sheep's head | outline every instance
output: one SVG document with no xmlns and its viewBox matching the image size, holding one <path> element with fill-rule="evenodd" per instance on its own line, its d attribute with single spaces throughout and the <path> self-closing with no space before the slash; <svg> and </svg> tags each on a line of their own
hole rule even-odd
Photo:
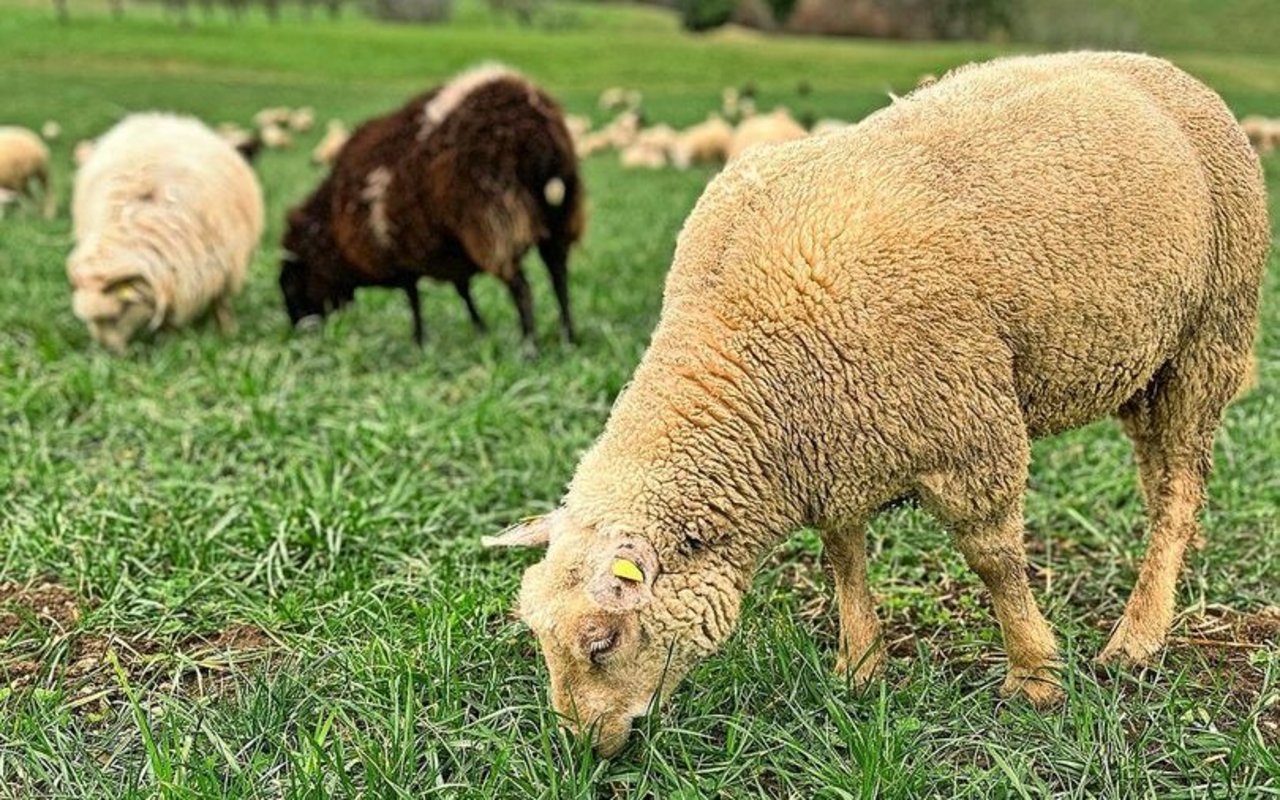
<svg viewBox="0 0 1280 800">
<path fill-rule="evenodd" d="M 354 299 L 354 287 L 327 269 L 337 260 L 336 246 L 323 223 L 301 209 L 294 209 L 288 217 L 279 283 L 291 323 L 296 327 L 305 320 L 321 321 L 329 312 L 345 306 Z"/>
<path fill-rule="evenodd" d="M 156 321 L 156 298 L 153 288 L 145 278 L 136 274 L 118 276 L 107 279 L 94 276 L 85 277 L 82 272 L 73 284 L 72 312 L 86 324 L 93 339 L 109 351 L 122 354 L 133 336 L 149 325 L 154 328 Z"/>
<path fill-rule="evenodd" d="M 551 700 L 564 725 L 576 732 L 589 734 L 597 751 L 609 757 L 626 745 L 633 721 L 666 698 L 695 663 L 718 648 L 736 623 L 739 595 L 723 582 L 698 573 L 666 572 L 655 548 L 642 537 L 607 532 L 574 523 L 564 508 L 544 517 L 527 522 L 484 542 L 491 546 L 548 546 L 546 557 L 525 572 L 520 593 L 519 614 L 537 636 L 550 674 Z"/>
</svg>

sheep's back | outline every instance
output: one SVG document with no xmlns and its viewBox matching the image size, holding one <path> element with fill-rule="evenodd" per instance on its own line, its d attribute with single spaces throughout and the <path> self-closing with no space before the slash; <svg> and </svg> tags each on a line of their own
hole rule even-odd
<svg viewBox="0 0 1280 800">
<path fill-rule="evenodd" d="M 868 118 L 846 132 L 750 153 L 713 182 L 683 231 L 668 285 L 664 314 L 713 314 L 719 319 L 785 334 L 817 325 L 825 330 L 813 348 L 831 347 L 903 375 L 957 358 L 1012 362 L 1016 387 L 1032 432 L 1045 433 L 1080 424 L 1117 408 L 1178 352 L 1201 321 L 1238 312 L 1253 324 L 1247 297 L 1259 277 L 1266 223 L 1256 163 L 1221 101 L 1204 87 L 1181 107 L 1153 92 L 1152 84 L 1183 98 L 1194 80 L 1163 62 L 1142 58 L 1137 79 L 1111 68 L 1108 56 L 1088 55 L 1003 60 L 962 70 Z M 1229 239 L 1247 242 L 1233 259 L 1224 258 Z"/>
<path fill-rule="evenodd" d="M 227 144 L 196 120 L 166 115 L 135 115 L 120 123 L 97 143 L 93 155 L 76 176 L 73 205 L 74 234 L 79 248 L 110 247 L 136 250 L 151 282 L 167 307 L 170 323 L 182 324 L 203 310 L 214 296 L 240 291 L 263 228 L 262 194 L 250 166 Z M 103 265 L 91 259 L 95 270 Z"/>
</svg>

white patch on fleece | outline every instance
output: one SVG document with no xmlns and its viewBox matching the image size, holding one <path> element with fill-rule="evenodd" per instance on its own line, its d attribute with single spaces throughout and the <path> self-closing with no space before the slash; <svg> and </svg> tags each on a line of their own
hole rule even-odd
<svg viewBox="0 0 1280 800">
<path fill-rule="evenodd" d="M 544 196 L 548 204 L 553 207 L 558 207 L 564 202 L 566 193 L 566 186 L 563 180 L 558 177 L 553 177 L 544 185 Z"/>
<path fill-rule="evenodd" d="M 369 206 L 369 226 L 379 246 L 386 248 L 391 245 L 391 227 L 386 207 L 386 193 L 392 179 L 392 172 L 386 167 L 378 167 L 371 171 L 366 178 L 365 185 L 360 196 Z"/>
<path fill-rule="evenodd" d="M 435 96 L 424 105 L 422 123 L 417 137 L 419 141 L 425 141 L 432 131 L 458 107 L 472 92 L 489 83 L 506 78 L 512 78 L 524 81 L 523 76 L 504 65 L 489 63 L 471 69 L 456 76 L 438 91 Z"/>
</svg>

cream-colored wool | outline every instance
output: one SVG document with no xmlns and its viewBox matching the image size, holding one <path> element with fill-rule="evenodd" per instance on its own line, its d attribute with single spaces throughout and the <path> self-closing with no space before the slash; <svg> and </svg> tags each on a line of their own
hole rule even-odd
<svg viewBox="0 0 1280 800">
<path fill-rule="evenodd" d="M 779 107 L 767 115 L 753 116 L 743 120 L 738 126 L 729 144 L 727 156 L 731 161 L 743 154 L 749 148 L 761 145 L 773 145 L 805 138 L 809 133 L 790 114 L 787 109 Z"/>
<path fill-rule="evenodd" d="M 127 117 L 97 142 L 90 157 L 76 175 L 73 203 L 73 228 L 76 245 L 68 260 L 74 311 L 87 324 L 94 339 L 112 351 L 122 351 L 137 330 L 186 325 L 212 306 L 218 326 L 225 331 L 235 325 L 229 301 L 240 291 L 263 228 L 263 201 L 256 177 L 244 159 L 217 134 L 195 119 L 164 114 L 140 114 Z"/>
<path fill-rule="evenodd" d="M 596 746 L 607 754 L 621 748 L 633 719 L 729 637 L 757 564 L 781 538 L 805 524 L 819 527 L 835 574 L 841 629 L 838 669 L 865 680 L 883 657 L 865 568 L 864 523 L 889 501 L 913 496 L 952 530 L 958 547 L 989 589 L 1010 662 L 1005 689 L 1042 704 L 1058 701 L 1056 644 L 1028 586 L 1021 514 L 1032 439 L 1117 414 L 1134 442 L 1151 522 L 1149 554 L 1102 658 L 1140 663 L 1160 649 L 1170 623 L 1183 551 L 1194 539 L 1214 432 L 1248 365 L 1269 229 L 1259 161 L 1227 108 L 1212 91 L 1163 60 L 1134 55 L 1083 53 L 1001 60 L 959 70 L 841 132 L 747 153 L 711 183 L 684 227 L 666 285 L 662 315 L 649 349 L 555 512 L 496 538 L 495 544 L 550 544 L 545 559 L 524 574 L 519 611 L 538 637 L 549 668 L 553 705 L 578 727 L 595 726 Z"/>
<path fill-rule="evenodd" d="M 679 168 L 687 168 L 693 164 L 723 161 L 727 159 L 730 145 L 735 130 L 727 121 L 713 113 L 704 121 L 692 126 L 679 134 L 672 149 L 672 161 Z"/>
<path fill-rule="evenodd" d="M 42 193 L 43 213 L 46 218 L 52 218 L 56 210 L 56 201 L 49 173 L 49 149 L 37 134 L 24 128 L 7 126 L 0 128 L 0 189 L 8 190 L 18 195 L 32 196 L 32 184 L 39 185 Z"/>
</svg>

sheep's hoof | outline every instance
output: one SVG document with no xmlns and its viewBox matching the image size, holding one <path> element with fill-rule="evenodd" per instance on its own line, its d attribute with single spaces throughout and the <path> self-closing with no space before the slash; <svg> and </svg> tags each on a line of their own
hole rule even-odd
<svg viewBox="0 0 1280 800">
<path fill-rule="evenodd" d="M 1062 704 L 1066 698 L 1052 667 L 1038 669 L 1018 668 L 1011 669 L 1001 688 L 1001 695 L 1007 697 L 1022 696 L 1038 709 L 1049 709 Z"/>
<path fill-rule="evenodd" d="M 1122 616 L 1107 644 L 1095 659 L 1097 664 L 1116 664 L 1126 667 L 1138 667 L 1148 664 L 1162 648 L 1164 637 L 1131 622 L 1127 616 Z M 1150 628 L 1155 626 L 1144 626 Z"/>
</svg>

